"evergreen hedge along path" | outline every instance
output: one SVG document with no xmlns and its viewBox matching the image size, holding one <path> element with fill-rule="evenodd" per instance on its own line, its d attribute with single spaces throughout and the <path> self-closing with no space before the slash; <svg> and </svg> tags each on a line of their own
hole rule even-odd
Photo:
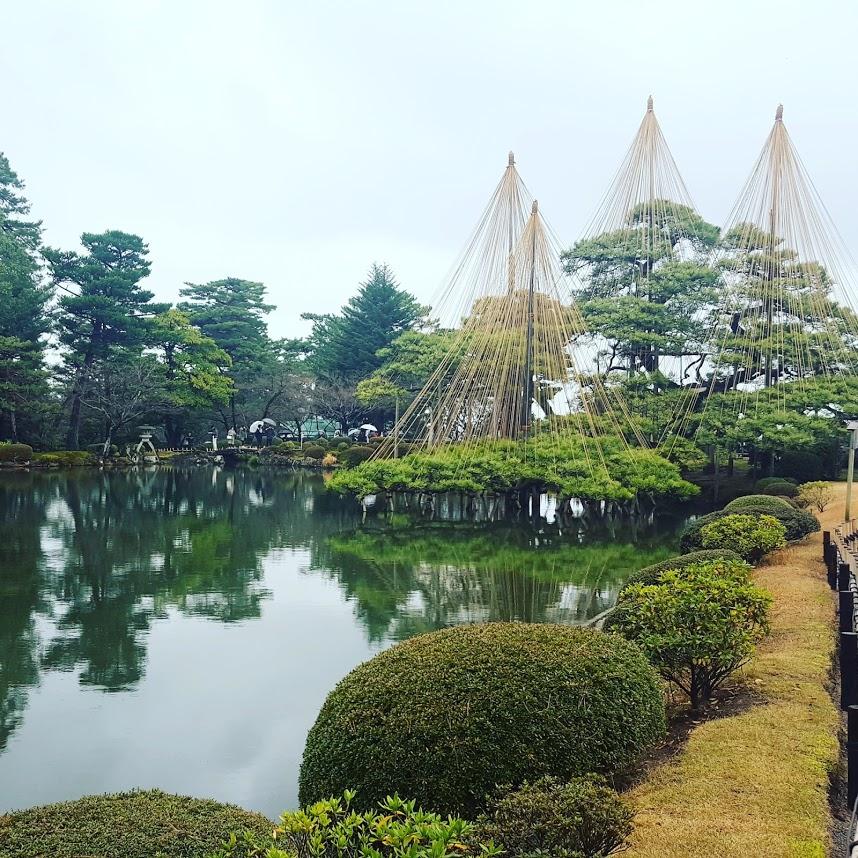
<svg viewBox="0 0 858 858">
<path fill-rule="evenodd" d="M 834 605 L 821 558 L 821 536 L 818 532 L 770 556 L 754 573 L 754 581 L 773 595 L 770 636 L 759 645 L 744 677 L 765 699 L 745 712 L 705 722 L 693 731 L 685 748 L 674 758 L 653 768 L 628 795 L 637 814 L 629 854 L 638 858 L 686 858 L 698 855 L 708 858 L 733 858 L 746 855 L 770 858 L 825 858 L 829 835 L 829 773 L 837 763 L 839 714 L 826 689 L 835 642 Z M 833 529 L 842 514 L 845 486 L 835 484 L 832 503 L 820 517 L 823 528 Z"/>
</svg>

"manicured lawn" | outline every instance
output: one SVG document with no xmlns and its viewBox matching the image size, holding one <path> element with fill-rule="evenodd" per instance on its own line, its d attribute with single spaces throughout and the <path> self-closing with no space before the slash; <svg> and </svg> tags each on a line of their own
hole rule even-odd
<svg viewBox="0 0 858 858">
<path fill-rule="evenodd" d="M 709 721 L 696 728 L 680 755 L 654 768 L 628 795 L 638 812 L 630 855 L 649 858 L 764 856 L 771 858 L 824 858 L 828 841 L 829 816 L 828 797 L 829 775 L 838 759 L 837 729 L 840 717 L 826 689 L 835 639 L 834 601 L 821 560 L 821 534 L 814 534 L 801 543 L 774 555 L 754 573 L 758 583 L 773 593 L 772 634 L 762 645 L 741 678 L 764 696 L 764 701 L 739 714 Z M 832 529 L 842 516 L 845 487 L 837 485 L 834 502 L 820 517 L 824 529 Z"/>
</svg>

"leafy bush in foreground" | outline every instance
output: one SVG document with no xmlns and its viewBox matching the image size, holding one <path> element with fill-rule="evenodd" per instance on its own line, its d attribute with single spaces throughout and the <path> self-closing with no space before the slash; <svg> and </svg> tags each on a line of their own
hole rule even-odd
<svg viewBox="0 0 858 858">
<path fill-rule="evenodd" d="M 613 789 L 596 775 L 574 779 L 567 783 L 552 777 L 544 777 L 532 783 L 526 783 L 514 791 L 501 791 L 491 800 L 486 814 L 479 817 L 476 824 L 476 833 L 481 842 L 490 841 L 503 848 L 505 855 L 522 856 L 538 852 L 548 855 L 579 855 L 583 858 L 603 858 L 622 850 L 631 832 L 633 814 Z"/>
<path fill-rule="evenodd" d="M 369 858 L 451 858 L 455 856 L 481 855 L 490 858 L 501 851 L 488 842 L 483 846 L 477 842 L 475 828 L 472 824 L 459 818 L 442 818 L 438 815 L 417 809 L 415 802 L 389 796 L 374 810 L 358 814 L 351 807 L 356 793 L 346 790 L 342 797 L 322 800 L 302 810 L 284 813 L 273 831 L 274 848 L 267 845 L 273 837 L 260 838 L 254 835 L 232 835 L 211 858 L 348 858 L 362 856 Z"/>
<path fill-rule="evenodd" d="M 705 563 L 677 572 L 666 572 L 658 585 L 635 585 L 624 593 L 613 628 L 639 644 L 665 679 L 673 683 L 686 693 L 695 709 L 709 700 L 724 681 L 750 658 L 755 644 L 768 632 L 768 610 L 772 599 L 751 582 L 746 572 L 728 576 Z"/>
<path fill-rule="evenodd" d="M 619 637 L 591 630 L 551 624 L 490 623 L 450 628 L 414 637 L 385 651 L 356 668 L 330 692 L 307 739 L 299 780 L 300 800 L 304 805 L 354 785 L 363 808 L 376 803 L 393 791 L 414 797 L 420 805 L 441 813 L 474 814 L 497 783 L 520 784 L 550 774 L 565 779 L 591 772 L 610 773 L 629 769 L 665 734 L 664 703 L 658 676 L 637 647 Z"/>
<path fill-rule="evenodd" d="M 757 562 L 766 554 L 785 545 L 786 527 L 776 518 L 769 515 L 754 515 L 738 513 L 725 516 L 707 524 L 701 530 L 701 542 L 704 548 L 713 549 L 729 547 L 750 562 Z"/>
<path fill-rule="evenodd" d="M 670 558 L 642 568 L 631 575 L 622 586 L 620 593 L 634 584 L 649 584 L 656 583 L 665 571 L 679 571 L 690 565 L 708 561 L 741 561 L 739 554 L 729 549 L 707 549 L 696 551 Z"/>
<path fill-rule="evenodd" d="M 0 816 L 0 858 L 133 858 L 152 858 L 157 855 L 167 858 L 202 858 L 212 852 L 233 832 L 251 831 L 263 843 L 273 824 L 261 815 L 218 802 L 171 795 L 154 789 L 110 795 L 90 796 L 73 801 L 33 808 Z"/>
<path fill-rule="evenodd" d="M 743 513 L 757 515 L 770 515 L 778 519 L 785 526 L 785 537 L 787 541 L 794 541 L 820 529 L 819 523 L 813 514 L 796 508 L 787 499 L 765 495 L 750 495 L 735 499 L 725 506 L 723 513 Z"/>
</svg>

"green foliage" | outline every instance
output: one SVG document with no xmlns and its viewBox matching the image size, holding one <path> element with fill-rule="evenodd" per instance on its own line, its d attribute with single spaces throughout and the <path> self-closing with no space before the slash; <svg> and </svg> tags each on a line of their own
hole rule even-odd
<svg viewBox="0 0 858 858">
<path fill-rule="evenodd" d="M 326 452 L 325 448 L 319 444 L 314 443 L 312 444 L 305 444 L 302 451 L 304 458 L 319 460 L 323 458 Z"/>
<path fill-rule="evenodd" d="M 774 496 L 787 497 L 795 497 L 798 493 L 798 488 L 794 483 L 785 481 L 771 482 L 761 489 L 757 488 L 762 494 Z"/>
<path fill-rule="evenodd" d="M 701 542 L 703 547 L 711 549 L 728 548 L 737 552 L 745 559 L 751 562 L 757 562 L 766 554 L 785 545 L 786 527 L 776 518 L 769 515 L 757 515 L 737 513 L 724 516 L 703 526 L 701 530 Z"/>
<path fill-rule="evenodd" d="M 0 442 L 0 462 L 17 463 L 25 463 L 30 461 L 33 457 L 33 449 L 29 445 L 17 443 L 4 443 Z"/>
<path fill-rule="evenodd" d="M 339 455 L 340 461 L 349 467 L 355 467 L 359 464 L 368 460 L 373 455 L 373 448 L 368 445 L 355 445 L 350 447 L 346 447 Z"/>
<path fill-rule="evenodd" d="M 786 482 L 795 485 L 795 481 L 784 477 L 775 476 L 773 477 L 765 477 L 757 481 L 755 485 L 755 488 L 758 493 L 763 493 L 764 489 L 773 484 L 780 484 Z"/>
<path fill-rule="evenodd" d="M 550 624 L 492 623 L 451 628 L 418 636 L 397 645 L 356 668 L 330 692 L 308 737 L 298 782 L 302 804 L 339 792 L 349 783 L 356 785 L 364 807 L 382 799 L 392 790 L 413 795 L 420 804 L 442 813 L 470 814 L 480 809 L 488 792 L 499 782 L 515 784 L 549 774 L 565 779 L 591 772 L 612 773 L 629 769 L 665 734 L 664 705 L 658 678 L 638 649 L 620 638 L 585 629 Z"/>
<path fill-rule="evenodd" d="M 323 799 L 299 811 L 284 813 L 273 831 L 273 837 L 260 837 L 250 834 L 243 836 L 233 835 L 211 858 L 348 858 L 360 856 L 375 858 L 453 858 L 457 856 L 495 856 L 501 851 L 489 843 L 482 845 L 477 842 L 474 826 L 461 818 L 445 817 L 418 809 L 415 802 L 402 800 L 395 794 L 379 802 L 376 809 L 357 813 L 352 806 L 356 793 L 345 789 L 341 798 Z M 273 838 L 274 846 L 268 845 Z"/>
<path fill-rule="evenodd" d="M 490 801 L 486 813 L 477 819 L 476 834 L 482 842 L 491 841 L 504 849 L 504 855 L 521 856 L 537 853 L 553 856 L 574 854 L 587 858 L 602 858 L 623 850 L 632 829 L 632 812 L 602 778 L 592 775 L 573 779 L 566 783 L 549 775 L 531 783 L 524 782 L 517 790 L 499 789 Z"/>
<path fill-rule="evenodd" d="M 669 571 L 680 571 L 691 565 L 697 565 L 703 562 L 711 562 L 716 570 L 722 563 L 729 567 L 736 562 L 746 565 L 737 552 L 730 549 L 704 549 L 673 557 L 667 559 L 640 569 L 629 577 L 622 587 L 621 592 L 636 584 L 657 584 L 663 573 Z"/>
<path fill-rule="evenodd" d="M 45 466 L 74 467 L 93 466 L 98 463 L 97 458 L 91 453 L 87 451 L 74 450 L 70 451 L 58 451 L 38 453 L 34 454 L 32 460 L 32 465 Z"/>
<path fill-rule="evenodd" d="M 663 573 L 658 584 L 637 584 L 625 590 L 618 606 L 616 622 L 612 627 L 641 647 L 665 679 L 675 684 L 689 696 L 693 709 L 707 702 L 722 683 L 751 656 L 754 645 L 768 632 L 768 610 L 772 598 L 751 583 L 747 569 L 736 564 L 729 573 L 724 564 L 702 563 L 688 566 L 682 571 Z M 736 517 L 728 516 L 709 526 L 714 527 Z"/>
<path fill-rule="evenodd" d="M 272 823 L 261 815 L 218 802 L 172 795 L 156 790 L 96 796 L 0 815 L 0 858 L 81 858 L 154 858 L 203 858 L 212 852 L 233 832 L 251 831 L 262 842 L 271 829 Z"/>
<path fill-rule="evenodd" d="M 362 497 L 384 491 L 461 492 L 511 492 L 527 486 L 538 486 L 561 496 L 595 500 L 629 501 L 639 495 L 682 498 L 693 496 L 699 489 L 681 478 L 678 467 L 651 450 L 627 449 L 619 438 L 596 441 L 546 435 L 536 437 L 526 445 L 508 441 L 485 441 L 464 446 L 450 445 L 432 453 L 412 453 L 397 460 L 372 460 L 356 467 L 338 472 L 331 481 L 330 487 L 342 493 L 350 492 Z"/>
<path fill-rule="evenodd" d="M 776 473 L 798 482 L 805 482 L 817 479 L 826 472 L 826 465 L 820 453 L 808 450 L 788 450 L 783 452 L 776 464 Z M 829 446 L 823 443 L 816 446 L 822 447 Z M 832 474 L 833 478 L 838 475 Z"/>
<path fill-rule="evenodd" d="M 338 315 L 324 315 L 304 314 L 303 318 L 312 320 L 313 327 L 310 337 L 310 361 L 315 371 L 322 376 L 355 382 L 379 369 L 385 360 L 378 353 L 389 346 L 403 333 L 417 326 L 424 321 L 428 310 L 419 304 L 413 296 L 399 287 L 389 266 L 373 264 L 367 279 Z"/>
<path fill-rule="evenodd" d="M 829 483 L 822 481 L 810 481 L 799 486 L 798 498 L 802 505 L 806 507 L 814 507 L 818 512 L 823 512 L 832 499 L 832 491 Z"/>
<path fill-rule="evenodd" d="M 797 509 L 788 501 L 782 498 L 768 495 L 749 495 L 734 499 L 724 508 L 723 513 L 745 513 L 757 515 L 767 514 L 776 518 L 785 526 L 785 540 L 792 542 L 820 529 L 819 523 L 815 516 L 804 510 Z"/>
</svg>

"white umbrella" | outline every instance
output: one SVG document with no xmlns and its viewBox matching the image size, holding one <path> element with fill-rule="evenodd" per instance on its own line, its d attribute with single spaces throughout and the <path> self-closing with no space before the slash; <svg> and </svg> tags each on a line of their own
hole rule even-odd
<svg viewBox="0 0 858 858">
<path fill-rule="evenodd" d="M 276 426 L 277 425 L 276 421 L 270 418 L 264 418 L 261 422 L 264 424 L 272 426 Z"/>
<path fill-rule="evenodd" d="M 251 423 L 248 431 L 252 434 L 262 431 L 264 424 L 263 420 L 258 420 Z"/>
<path fill-rule="evenodd" d="M 377 432 L 378 431 L 376 426 L 367 423 L 360 426 L 358 430 L 364 430 L 368 431 Z"/>
<path fill-rule="evenodd" d="M 354 428 L 349 430 L 348 430 L 347 434 L 350 438 L 351 437 L 358 435 L 360 431 L 360 429 Z"/>
</svg>

